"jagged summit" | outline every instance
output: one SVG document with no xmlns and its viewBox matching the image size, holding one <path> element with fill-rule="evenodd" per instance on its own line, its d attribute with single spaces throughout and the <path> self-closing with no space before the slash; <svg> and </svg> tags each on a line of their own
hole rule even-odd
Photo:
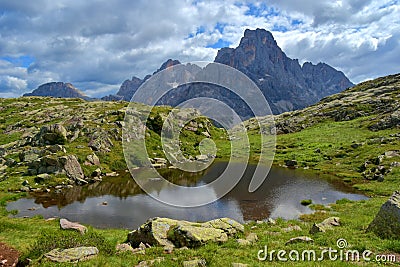
<svg viewBox="0 0 400 267">
<path fill-rule="evenodd" d="M 250 77 L 260 88 L 269 102 L 274 113 L 279 113 L 291 110 L 300 109 L 315 103 L 322 98 L 328 95 L 334 94 L 354 85 L 343 73 L 324 63 L 320 63 L 316 65 L 308 62 L 301 66 L 297 59 L 292 59 L 288 57 L 277 44 L 271 33 L 263 29 L 258 29 L 254 30 L 246 30 L 237 48 L 224 48 L 218 51 L 215 62 L 228 65 L 241 71 Z"/>
</svg>

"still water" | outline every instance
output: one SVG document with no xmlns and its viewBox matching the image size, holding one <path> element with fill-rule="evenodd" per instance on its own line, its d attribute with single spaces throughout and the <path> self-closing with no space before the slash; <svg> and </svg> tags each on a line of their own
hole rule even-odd
<svg viewBox="0 0 400 267">
<path fill-rule="evenodd" d="M 123 173 L 117 177 L 106 177 L 102 182 L 64 190 L 58 193 L 50 193 L 32 194 L 27 197 L 8 204 L 7 209 L 19 211 L 16 217 L 41 215 L 46 218 L 53 217 L 61 217 L 91 225 L 98 228 L 123 228 L 132 229 L 137 227 L 151 217 L 165 217 L 195 221 L 204 221 L 222 217 L 230 217 L 240 222 L 281 217 L 287 219 L 296 219 L 300 214 L 312 212 L 309 208 L 301 205 L 300 201 L 304 199 L 312 199 L 313 203 L 322 204 L 332 203 L 339 199 L 361 200 L 368 198 L 332 179 L 328 180 L 314 175 L 307 174 L 300 170 L 295 170 L 273 167 L 261 187 L 253 193 L 248 192 L 248 187 L 254 167 L 249 165 L 242 179 L 234 189 L 222 198 L 208 205 L 192 208 L 179 208 L 164 204 L 143 193 L 128 173 Z M 227 163 L 217 162 L 205 171 L 193 174 L 167 169 L 162 171 L 162 175 L 175 184 L 193 186 L 209 183 L 219 176 L 225 169 Z M 182 199 L 183 201 L 197 196 L 186 195 L 178 189 L 171 189 L 159 180 L 150 178 L 149 183 L 154 183 L 154 190 L 161 194 Z"/>
</svg>

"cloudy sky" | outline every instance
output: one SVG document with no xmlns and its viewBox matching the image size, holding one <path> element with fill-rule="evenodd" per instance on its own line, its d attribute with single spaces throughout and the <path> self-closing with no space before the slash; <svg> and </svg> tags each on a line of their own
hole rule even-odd
<svg viewBox="0 0 400 267">
<path fill-rule="evenodd" d="M 234 1 L 212 0 L 208 1 L 172 0 L 87 0 L 0 0 L 0 97 L 16 97 L 33 90 L 43 83 L 53 81 L 70 82 L 90 96 L 97 97 L 116 92 L 123 81 L 135 75 L 141 78 L 157 69 L 168 58 L 177 59 L 183 62 L 198 60 L 213 60 L 219 48 L 227 46 L 236 48 L 245 29 L 264 28 L 272 32 L 278 44 L 289 57 L 298 58 L 301 62 L 310 61 L 314 63 L 325 62 L 342 71 L 355 83 L 368 79 L 400 72 L 400 0 L 304 0 Z"/>
</svg>

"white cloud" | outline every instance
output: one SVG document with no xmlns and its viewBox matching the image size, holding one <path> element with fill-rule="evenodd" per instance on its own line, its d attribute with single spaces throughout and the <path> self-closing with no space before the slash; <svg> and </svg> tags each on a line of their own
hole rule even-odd
<svg viewBox="0 0 400 267">
<path fill-rule="evenodd" d="M 179 0 L 165 1 L 131 1 L 127 0 L 99 1 L 39 0 L 34 3 L 21 0 L 3 0 L 0 4 L 1 15 L 0 20 L 0 93 L 17 95 L 34 89 L 42 83 L 52 81 L 71 82 L 90 96 L 101 96 L 117 90 L 122 81 L 135 75 L 141 77 L 153 72 L 169 57 L 180 61 L 213 60 L 218 50 L 210 47 L 221 39 L 234 47 L 238 45 L 245 29 L 265 28 L 272 31 L 279 45 L 291 57 L 303 61 L 325 62 L 343 71 L 355 82 L 399 71 L 397 60 L 400 55 L 400 27 L 399 16 L 400 10 L 398 1 L 366 0 L 316 1 L 312 0 L 262 1 L 224 1 L 220 0 L 200 1 Z M 22 66 L 8 61 L 3 58 L 26 56 L 34 57 L 34 62 L 29 66 Z"/>
</svg>

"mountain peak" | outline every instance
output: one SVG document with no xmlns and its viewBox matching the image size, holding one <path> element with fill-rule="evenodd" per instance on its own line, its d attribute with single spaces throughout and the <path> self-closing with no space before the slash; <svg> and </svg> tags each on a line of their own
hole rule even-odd
<svg viewBox="0 0 400 267">
<path fill-rule="evenodd" d="M 164 62 L 158 70 L 153 73 L 153 75 L 159 72 L 175 65 L 181 64 L 182 63 L 178 60 L 176 60 L 168 59 L 168 60 Z"/>
<path fill-rule="evenodd" d="M 36 89 L 29 93 L 24 94 L 23 96 L 49 96 L 59 98 L 79 98 L 87 100 L 90 99 L 90 98 L 83 94 L 80 90 L 75 87 L 70 83 L 58 82 L 51 82 L 40 85 L 37 89 Z"/>
<path fill-rule="evenodd" d="M 353 85 L 343 73 L 324 63 L 313 64 L 308 62 L 300 66 L 298 60 L 290 58 L 281 50 L 270 31 L 263 29 L 250 30 L 246 29 L 238 47 L 234 48 L 223 48 L 218 51 L 215 62 L 231 66 L 243 72 L 257 84 L 269 102 L 274 113 L 279 113 L 302 108 L 315 103 L 322 98 L 328 95 L 340 92 Z"/>
<path fill-rule="evenodd" d="M 276 43 L 276 42 L 271 32 L 268 31 L 264 29 L 256 28 L 258 29 L 254 30 L 246 29 L 242 38 L 242 40 L 246 38 L 260 41 L 265 44 L 267 41 Z"/>
</svg>

